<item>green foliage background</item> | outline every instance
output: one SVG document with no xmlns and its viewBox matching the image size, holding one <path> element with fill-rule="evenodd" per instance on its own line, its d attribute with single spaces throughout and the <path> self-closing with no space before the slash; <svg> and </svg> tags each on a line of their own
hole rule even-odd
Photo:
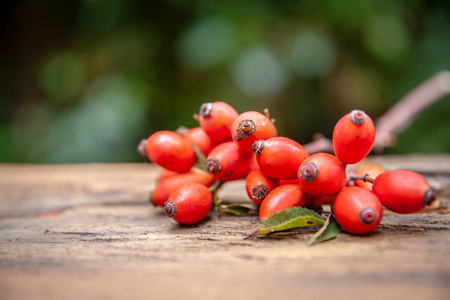
<svg viewBox="0 0 450 300">
<path fill-rule="evenodd" d="M 447 1 L 334 0 L 280 1 L 258 0 L 237 1 L 179 0 L 18 0 L 1 2 L 0 11 L 0 161 L 37 163 L 120 162 L 141 161 L 135 150 L 140 139 L 162 129 L 175 130 L 179 125 L 196 126 L 192 116 L 204 101 L 226 101 L 240 111 L 269 109 L 276 119 L 280 135 L 291 137 L 301 143 L 308 143 L 316 131 L 330 137 L 335 123 L 342 115 L 355 108 L 363 109 L 375 119 L 413 88 L 437 72 L 450 68 L 450 7 Z M 433 152 L 450 152 L 450 98 L 446 97 L 426 110 L 415 123 L 399 137 L 397 145 L 386 153 Z"/>
</svg>

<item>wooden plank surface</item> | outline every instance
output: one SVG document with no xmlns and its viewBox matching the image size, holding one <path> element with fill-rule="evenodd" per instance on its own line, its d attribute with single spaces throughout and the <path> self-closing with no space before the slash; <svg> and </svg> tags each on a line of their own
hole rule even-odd
<svg viewBox="0 0 450 300">
<path fill-rule="evenodd" d="M 161 209 L 148 204 L 149 191 L 153 188 L 159 169 L 149 164 L 24 165 L 0 164 L 0 299 L 253 299 L 295 299 L 313 297 L 384 299 L 450 299 L 450 215 L 448 209 L 450 159 L 449 155 L 431 156 L 376 157 L 371 158 L 387 167 L 410 168 L 421 172 L 440 189 L 439 203 L 419 214 L 403 215 L 387 213 L 378 229 L 368 236 L 355 236 L 343 233 L 334 240 L 310 247 L 306 243 L 316 228 L 307 229 L 264 238 L 243 240 L 257 227 L 257 216 L 239 217 L 211 213 L 206 220 L 195 226 L 180 226 L 162 214 Z M 220 196 L 230 202 L 247 201 L 243 181 L 225 184 Z"/>
</svg>

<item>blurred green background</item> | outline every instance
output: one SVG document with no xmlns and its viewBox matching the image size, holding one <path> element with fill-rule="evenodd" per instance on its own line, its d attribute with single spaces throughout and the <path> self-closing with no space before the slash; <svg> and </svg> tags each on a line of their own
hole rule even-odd
<svg viewBox="0 0 450 300">
<path fill-rule="evenodd" d="M 0 161 L 38 163 L 117 162 L 143 161 L 135 151 L 139 140 L 158 130 L 175 130 L 180 124 L 192 128 L 197 124 L 192 118 L 204 101 L 224 101 L 230 103 L 238 111 L 270 109 L 281 135 L 306 143 L 319 131 L 330 138 L 335 123 L 344 114 L 355 108 L 364 109 L 374 120 L 412 89 L 440 70 L 450 69 L 450 1 L 333 0 L 283 1 L 255 0 L 240 1 L 178 0 L 49 0 L 3 1 L 0 5 Z M 450 152 L 450 98 L 446 97 L 430 107 L 398 139 L 398 144 L 385 153 L 434 152 Z"/>
</svg>

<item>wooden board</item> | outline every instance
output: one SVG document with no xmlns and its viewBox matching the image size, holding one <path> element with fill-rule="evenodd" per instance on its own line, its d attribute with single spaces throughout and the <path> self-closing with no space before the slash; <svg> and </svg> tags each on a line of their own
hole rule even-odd
<svg viewBox="0 0 450 300">
<path fill-rule="evenodd" d="M 343 233 L 333 240 L 314 246 L 307 246 L 306 242 L 317 228 L 305 229 L 268 237 L 244 240 L 256 227 L 258 220 L 256 216 L 240 217 L 224 215 L 212 212 L 206 220 L 195 226 L 180 226 L 165 216 L 160 209 L 148 203 L 149 194 L 160 170 L 149 164 L 24 165 L 0 164 L 0 299 L 296 299 L 313 297 L 343 299 L 450 299 L 450 215 L 448 209 L 449 155 L 436 156 L 378 157 L 371 158 L 385 165 L 405 168 L 411 166 L 433 180 L 440 189 L 440 203 L 420 214 L 402 215 L 387 213 L 378 229 L 368 236 L 355 236 Z M 235 182 L 224 185 L 220 196 L 228 202 L 247 202 L 243 182 Z"/>
</svg>

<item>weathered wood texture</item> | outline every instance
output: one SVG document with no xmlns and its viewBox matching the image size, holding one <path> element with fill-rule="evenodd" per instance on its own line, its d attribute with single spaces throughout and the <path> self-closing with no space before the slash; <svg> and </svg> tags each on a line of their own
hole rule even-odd
<svg viewBox="0 0 450 300">
<path fill-rule="evenodd" d="M 208 219 L 195 226 L 180 226 L 162 214 L 161 210 L 147 203 L 159 169 L 149 164 L 30 165 L 0 164 L 0 299 L 253 299 L 306 299 L 310 297 L 345 299 L 450 299 L 450 215 L 448 209 L 450 166 L 450 155 L 437 156 L 379 157 L 372 158 L 388 168 L 408 168 L 421 172 L 440 189 L 440 202 L 434 207 L 419 214 L 408 215 L 386 214 L 379 228 L 373 233 L 366 236 L 354 236 L 343 233 L 333 240 L 311 247 L 305 244 L 316 228 L 248 240 L 242 240 L 257 226 L 257 216 L 237 217 L 211 213 Z M 231 202 L 247 201 L 242 181 L 224 185 L 221 197 Z"/>
</svg>

